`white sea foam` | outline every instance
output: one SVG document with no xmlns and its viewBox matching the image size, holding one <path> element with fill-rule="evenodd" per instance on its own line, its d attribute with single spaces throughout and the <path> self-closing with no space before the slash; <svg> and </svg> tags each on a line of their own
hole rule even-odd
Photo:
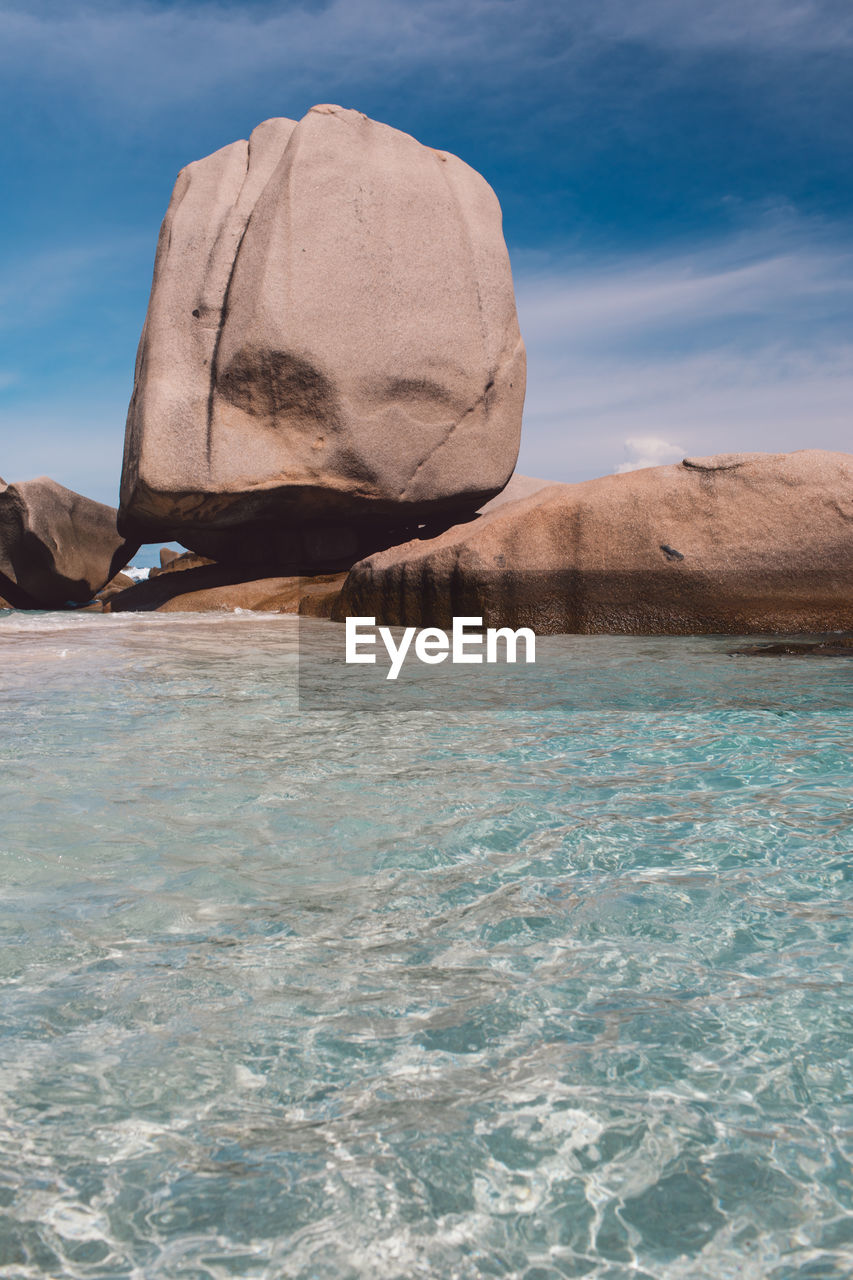
<svg viewBox="0 0 853 1280">
<path fill-rule="evenodd" d="M 292 631 L 297 621 L 295 615 L 240 610 L 202 613 L 170 614 L 166 616 L 156 612 L 123 612 L 102 614 L 79 610 L 57 611 L 13 611 L 0 614 L 0 626 L 4 635 L 19 633 L 39 633 L 44 634 L 75 629 L 91 631 L 93 639 L 104 638 L 116 628 L 156 630 L 167 636 L 179 629 L 197 629 L 201 627 L 220 627 L 230 622 L 256 624 L 268 624 Z"/>
</svg>

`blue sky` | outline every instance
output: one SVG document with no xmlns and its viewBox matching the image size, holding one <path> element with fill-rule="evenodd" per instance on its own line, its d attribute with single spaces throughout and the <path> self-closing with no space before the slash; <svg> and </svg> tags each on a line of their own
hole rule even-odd
<svg viewBox="0 0 853 1280">
<path fill-rule="evenodd" d="M 530 360 L 521 470 L 568 481 L 682 456 L 742 449 L 853 448 L 853 6 L 846 0 L 311 0 L 300 3 L 0 1 L 0 68 L 4 197 L 0 209 L 0 474 L 8 480 L 44 473 L 102 500 L 115 501 L 135 350 L 144 315 L 158 228 L 179 167 L 248 132 L 269 115 L 300 116 L 316 102 L 339 102 L 406 130 L 427 144 L 455 152 L 486 175 L 500 197 Z"/>
</svg>

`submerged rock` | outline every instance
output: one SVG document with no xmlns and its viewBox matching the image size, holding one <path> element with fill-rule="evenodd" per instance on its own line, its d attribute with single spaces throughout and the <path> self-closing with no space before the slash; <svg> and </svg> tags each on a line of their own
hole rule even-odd
<svg viewBox="0 0 853 1280">
<path fill-rule="evenodd" d="M 0 594 L 17 608 L 60 608 L 70 603 L 83 603 L 91 599 L 130 559 L 139 545 L 124 540 L 117 530 L 115 509 L 77 494 L 44 476 L 33 480 L 7 485 L 0 483 Z"/>
<path fill-rule="evenodd" d="M 379 544 L 370 531 L 394 525 L 406 537 L 420 522 L 473 512 L 507 483 L 518 451 L 526 365 L 497 198 L 482 177 L 458 159 L 352 110 L 318 105 L 300 121 L 267 120 L 245 141 L 234 143 L 181 171 L 161 232 L 128 420 L 120 507 L 122 528 L 145 540 L 172 537 L 206 556 L 347 564 Z"/>
<path fill-rule="evenodd" d="M 853 628 L 853 455 L 810 450 L 787 454 L 725 455 L 723 459 L 691 459 L 677 465 L 645 469 L 575 484 L 550 485 L 519 501 L 506 503 L 436 537 L 415 540 L 369 557 L 352 567 L 333 616 L 369 615 L 386 624 L 448 626 L 453 615 L 482 616 L 485 626 L 526 625 L 543 634 L 564 632 L 661 634 L 779 632 L 813 633 Z"/>
<path fill-rule="evenodd" d="M 731 651 L 731 656 L 784 656 L 807 657 L 853 657 L 853 636 L 831 636 L 819 641 L 793 641 L 776 642 L 764 645 L 754 645 Z"/>
</svg>

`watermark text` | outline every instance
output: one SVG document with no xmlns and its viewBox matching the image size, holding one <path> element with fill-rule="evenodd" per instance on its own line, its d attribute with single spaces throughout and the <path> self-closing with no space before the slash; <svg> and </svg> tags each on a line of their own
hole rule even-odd
<svg viewBox="0 0 853 1280">
<path fill-rule="evenodd" d="M 508 627 L 484 629 L 482 617 L 454 617 L 450 634 L 438 627 L 427 627 L 419 630 L 412 626 L 403 628 L 398 642 L 389 627 L 376 625 L 376 617 L 350 617 L 346 619 L 345 660 L 347 664 L 376 664 L 377 639 L 382 640 L 391 664 L 385 679 L 396 680 L 408 656 L 413 652 L 416 659 L 423 664 L 434 665 L 449 660 L 454 664 L 515 663 L 522 643 L 525 663 L 535 663 L 536 638 L 532 630 L 525 627 L 514 630 Z"/>
</svg>

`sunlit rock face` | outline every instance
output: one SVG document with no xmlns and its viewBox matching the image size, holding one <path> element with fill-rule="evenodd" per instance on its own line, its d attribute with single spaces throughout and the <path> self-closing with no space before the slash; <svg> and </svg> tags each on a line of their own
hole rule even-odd
<svg viewBox="0 0 853 1280">
<path fill-rule="evenodd" d="M 472 512 L 505 485 L 517 457 L 526 367 L 498 201 L 485 180 L 462 161 L 352 110 L 319 105 L 297 123 L 281 119 L 264 122 L 251 136 L 189 166 L 179 175 L 161 232 L 127 428 L 121 500 L 122 527 L 146 539 L 177 537 L 186 545 L 215 556 L 264 552 L 310 560 L 318 536 L 328 560 L 364 545 L 365 530 L 399 529 Z"/>
<path fill-rule="evenodd" d="M 450 626 L 454 615 L 482 617 L 485 626 L 527 626 L 542 634 L 571 633 L 666 634 L 846 631 L 853 628 L 853 455 L 805 449 L 789 454 L 744 453 L 685 459 L 678 465 L 647 468 L 572 484 L 557 484 L 530 490 L 537 482 L 520 476 L 515 487 L 521 498 L 490 505 L 477 520 L 371 555 L 352 567 L 334 609 L 334 617 L 371 616 L 388 625 Z"/>
</svg>

